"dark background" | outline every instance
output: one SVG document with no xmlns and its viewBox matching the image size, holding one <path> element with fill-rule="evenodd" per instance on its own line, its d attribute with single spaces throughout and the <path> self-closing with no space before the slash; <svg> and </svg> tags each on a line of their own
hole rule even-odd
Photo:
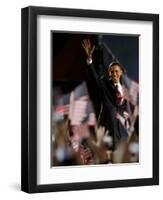
<svg viewBox="0 0 163 200">
<path fill-rule="evenodd" d="M 138 82 L 139 78 L 139 56 L 139 36 L 122 36 L 108 35 L 103 37 L 105 42 L 110 48 L 115 55 L 122 64 L 126 70 L 127 73 L 130 78 Z"/>
<path fill-rule="evenodd" d="M 67 81 L 69 80 L 70 84 L 75 84 L 71 80 L 76 80 L 77 82 L 80 80 L 85 80 L 86 57 L 85 53 L 81 44 L 84 39 L 90 39 L 92 44 L 95 44 L 96 48 L 95 50 L 93 59 L 98 72 L 99 65 L 106 69 L 108 65 L 111 60 L 109 53 L 105 49 L 101 52 L 101 45 L 100 47 L 101 42 L 105 44 L 111 50 L 115 57 L 122 64 L 126 70 L 128 76 L 132 79 L 138 82 L 139 78 L 138 76 L 139 72 L 138 66 L 139 62 L 139 36 L 133 35 L 120 35 L 92 34 L 70 33 L 66 33 L 52 32 L 52 61 L 53 81 L 53 85 L 62 80 Z M 106 62 L 103 62 L 103 53 L 108 54 L 105 57 Z M 99 38 L 103 38 L 100 41 Z"/>
</svg>

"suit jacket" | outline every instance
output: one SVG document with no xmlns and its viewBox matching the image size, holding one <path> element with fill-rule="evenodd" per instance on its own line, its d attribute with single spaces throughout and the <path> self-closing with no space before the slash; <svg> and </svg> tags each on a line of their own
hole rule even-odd
<svg viewBox="0 0 163 200">
<path fill-rule="evenodd" d="M 116 98 L 116 89 L 113 83 L 109 78 L 107 74 L 105 75 L 101 78 L 99 78 L 96 72 L 93 64 L 91 64 L 87 66 L 87 81 L 88 89 L 89 93 L 94 105 L 97 120 L 98 126 L 103 126 L 109 131 L 109 135 L 111 135 L 113 139 L 113 149 L 115 149 L 119 141 L 128 137 L 128 134 L 126 128 L 117 117 L 117 113 L 123 116 L 124 111 L 127 111 L 127 102 L 125 99 L 121 105 L 117 103 Z"/>
</svg>

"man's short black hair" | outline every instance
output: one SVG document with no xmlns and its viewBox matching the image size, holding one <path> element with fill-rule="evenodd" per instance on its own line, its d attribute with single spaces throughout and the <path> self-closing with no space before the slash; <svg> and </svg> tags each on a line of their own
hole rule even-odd
<svg viewBox="0 0 163 200">
<path fill-rule="evenodd" d="M 126 72 L 124 68 L 120 62 L 116 60 L 113 60 L 108 66 L 107 70 L 111 69 L 109 68 L 115 65 L 118 65 L 124 74 Z"/>
</svg>

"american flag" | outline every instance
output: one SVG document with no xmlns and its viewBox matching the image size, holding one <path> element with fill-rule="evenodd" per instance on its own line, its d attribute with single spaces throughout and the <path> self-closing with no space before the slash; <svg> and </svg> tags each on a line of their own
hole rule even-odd
<svg viewBox="0 0 163 200">
<path fill-rule="evenodd" d="M 71 125 L 78 125 L 84 123 L 82 122 L 86 123 L 91 126 L 95 125 L 96 121 L 93 106 L 91 101 L 89 98 L 86 84 L 84 81 L 82 84 L 75 88 L 75 90 L 71 92 L 70 99 L 70 103 L 69 118 L 71 121 Z"/>
<path fill-rule="evenodd" d="M 139 88 L 139 84 L 135 81 L 130 78 L 126 75 L 122 78 L 124 78 L 125 87 L 123 89 L 125 98 L 133 105 L 135 106 L 138 105 Z"/>
<path fill-rule="evenodd" d="M 139 87 L 138 83 L 132 80 L 131 79 L 131 84 L 129 90 L 130 100 L 132 104 L 136 106 L 138 103 L 138 99 Z"/>
<path fill-rule="evenodd" d="M 86 117 L 86 111 L 88 103 L 88 101 L 86 100 L 81 99 L 84 97 L 82 97 L 80 98 L 79 99 L 72 102 L 70 102 L 70 112 L 71 110 L 69 117 L 69 118 L 71 121 L 71 125 L 80 125 L 85 117 Z"/>
<path fill-rule="evenodd" d="M 83 83 L 79 85 L 72 91 L 68 94 L 64 94 L 59 96 L 57 96 L 57 103 L 54 107 L 54 112 L 58 114 L 63 117 L 65 115 L 67 115 L 70 121 L 70 125 L 74 126 L 75 125 L 79 125 L 83 123 L 83 122 L 89 124 L 87 125 L 94 126 L 96 123 L 96 118 L 94 112 L 94 111 L 91 100 L 89 98 L 86 84 L 84 81 Z"/>
</svg>

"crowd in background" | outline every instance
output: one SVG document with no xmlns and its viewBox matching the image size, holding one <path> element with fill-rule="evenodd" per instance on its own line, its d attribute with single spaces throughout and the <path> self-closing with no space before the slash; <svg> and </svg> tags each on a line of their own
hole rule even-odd
<svg viewBox="0 0 163 200">
<path fill-rule="evenodd" d="M 97 124 L 97 120 L 94 111 L 93 105 L 89 97 L 86 84 L 87 83 L 83 82 L 78 85 L 72 90 L 66 93 L 58 86 L 54 88 L 54 101 L 52 109 L 52 165 L 55 166 L 80 165 L 108 164 L 121 163 L 131 163 L 139 161 L 139 126 L 138 97 L 138 83 L 131 81 L 128 88 L 126 86 L 126 92 L 125 97 L 130 103 L 131 110 L 130 115 L 130 126 L 128 130 L 128 140 L 122 141 L 117 146 L 116 150 L 112 151 L 112 138 L 109 134 L 109 130 L 105 130 L 105 127 L 99 126 Z"/>
</svg>

